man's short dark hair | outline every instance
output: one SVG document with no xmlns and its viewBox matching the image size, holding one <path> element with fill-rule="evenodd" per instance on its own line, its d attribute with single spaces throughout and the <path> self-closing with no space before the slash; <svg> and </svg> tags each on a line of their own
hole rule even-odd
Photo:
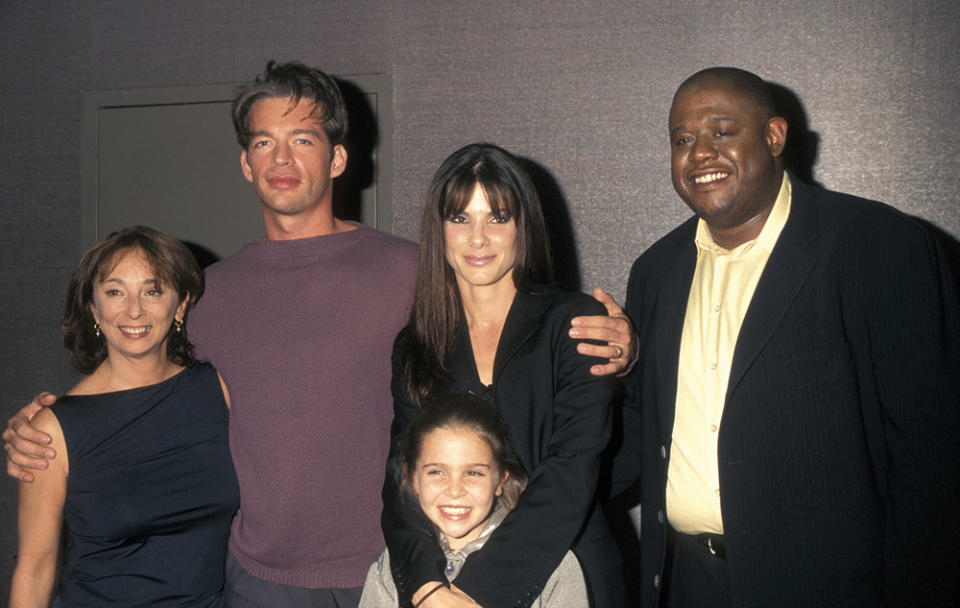
<svg viewBox="0 0 960 608">
<path fill-rule="evenodd" d="M 332 146 L 342 144 L 348 131 L 348 120 L 345 102 L 339 87 L 333 78 L 319 69 L 309 67 L 299 62 L 278 63 L 272 60 L 267 63 L 264 73 L 258 75 L 254 83 L 240 90 L 232 102 L 232 118 L 238 142 L 245 150 L 248 146 L 251 134 L 249 130 L 250 113 L 255 103 L 263 98 L 289 98 L 291 111 L 304 99 L 312 100 L 314 105 L 311 114 L 320 122 L 325 133 Z"/>
<path fill-rule="evenodd" d="M 711 67 L 699 71 L 687 78 L 678 88 L 675 96 L 688 87 L 711 83 L 719 83 L 752 97 L 757 104 L 758 108 L 762 109 L 767 119 L 780 114 L 771 88 L 766 81 L 751 72 L 736 67 Z"/>
</svg>

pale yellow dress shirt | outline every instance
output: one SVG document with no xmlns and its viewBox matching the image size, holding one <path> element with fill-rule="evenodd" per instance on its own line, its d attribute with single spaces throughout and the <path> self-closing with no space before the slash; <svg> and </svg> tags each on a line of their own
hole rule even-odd
<svg viewBox="0 0 960 608">
<path fill-rule="evenodd" d="M 766 263 L 789 216 L 791 201 L 791 184 L 785 172 L 777 198 L 759 236 L 731 250 L 724 249 L 715 243 L 705 222 L 699 219 L 695 241 L 698 251 L 696 265 L 685 314 L 680 347 L 676 403 L 666 491 L 667 518 L 675 529 L 686 534 L 723 533 L 717 445 L 733 354 L 744 317 Z"/>
</svg>

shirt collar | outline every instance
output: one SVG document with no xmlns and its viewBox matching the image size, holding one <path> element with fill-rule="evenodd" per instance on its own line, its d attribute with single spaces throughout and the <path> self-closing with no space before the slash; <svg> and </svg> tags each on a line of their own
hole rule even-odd
<svg viewBox="0 0 960 608">
<path fill-rule="evenodd" d="M 792 188 L 788 173 L 784 172 L 779 192 L 768 217 L 760 233 L 756 238 L 741 244 L 732 250 L 728 250 L 717 245 L 709 231 L 707 224 L 702 218 L 698 220 L 695 241 L 699 251 L 707 250 L 719 255 L 731 254 L 737 257 L 746 253 L 755 247 L 760 247 L 768 252 L 772 251 L 789 216 L 792 197 Z"/>
<path fill-rule="evenodd" d="M 492 533 L 500 524 L 509 512 L 509 509 L 498 503 L 494 511 L 484 526 L 478 538 L 467 544 L 456 552 L 451 550 L 443 534 L 438 531 L 437 534 L 438 540 L 441 547 L 449 558 L 459 553 L 464 559 L 472 553 L 482 548 Z"/>
</svg>

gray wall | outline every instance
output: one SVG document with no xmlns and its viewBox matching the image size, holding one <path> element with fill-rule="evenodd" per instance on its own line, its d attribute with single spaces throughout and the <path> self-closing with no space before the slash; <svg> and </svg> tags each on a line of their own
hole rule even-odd
<svg viewBox="0 0 960 608">
<path fill-rule="evenodd" d="M 689 73 L 710 65 L 741 65 L 796 92 L 821 143 L 814 176 L 827 187 L 885 200 L 956 235 L 960 234 L 957 200 L 960 139 L 955 135 L 960 55 L 960 4 L 954 1 L 812 0 L 807 2 L 605 1 L 292 1 L 282 2 L 35 1 L 0 0 L 0 274 L 3 278 L 0 345 L 0 418 L 5 419 L 38 389 L 64 391 L 74 380 L 59 342 L 57 325 L 69 269 L 80 252 L 82 92 L 88 90 L 240 82 L 260 71 L 267 59 L 299 59 L 338 74 L 392 73 L 394 86 L 394 231 L 414 239 L 425 185 L 442 159 L 458 146 L 479 139 L 496 142 L 539 163 L 557 179 L 573 221 L 584 287 L 602 286 L 622 296 L 631 259 L 688 214 L 669 186 L 666 113 L 674 88 Z M 0 588 L 5 588 L 15 549 L 15 483 L 0 479 Z"/>
</svg>

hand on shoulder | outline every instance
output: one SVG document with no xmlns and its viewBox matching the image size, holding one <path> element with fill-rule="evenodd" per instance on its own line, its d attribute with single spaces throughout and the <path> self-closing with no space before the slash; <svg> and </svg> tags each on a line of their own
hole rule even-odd
<svg viewBox="0 0 960 608">
<path fill-rule="evenodd" d="M 48 460 L 55 459 L 58 451 L 51 445 L 52 439 L 50 435 L 34 426 L 32 421 L 39 413 L 56 402 L 56 395 L 45 392 L 36 396 L 31 403 L 23 407 L 8 421 L 8 425 L 2 436 L 7 457 L 7 472 L 9 476 L 24 482 L 30 482 L 35 479 L 31 470 L 45 470 L 48 466 Z"/>
</svg>

